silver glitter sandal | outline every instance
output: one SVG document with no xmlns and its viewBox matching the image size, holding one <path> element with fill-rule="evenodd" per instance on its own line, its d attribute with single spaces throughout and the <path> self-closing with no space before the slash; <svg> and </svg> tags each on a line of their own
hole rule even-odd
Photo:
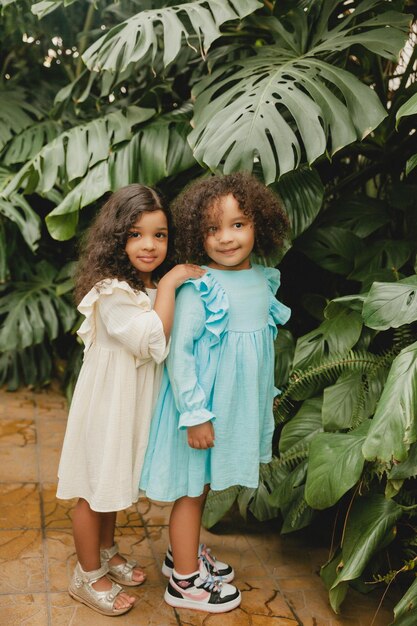
<svg viewBox="0 0 417 626">
<path fill-rule="evenodd" d="M 71 597 L 99 613 L 108 616 L 118 616 L 130 611 L 133 605 L 118 609 L 114 608 L 114 603 L 117 597 L 123 590 L 122 586 L 112 583 L 111 589 L 106 591 L 97 591 L 91 585 L 104 576 L 110 571 L 107 563 L 97 570 L 86 572 L 82 569 L 80 564 L 77 562 L 68 590 Z"/>
<path fill-rule="evenodd" d="M 146 578 L 145 573 L 142 581 L 137 581 L 133 580 L 133 570 L 138 565 L 136 561 L 132 559 L 118 565 L 110 565 L 109 560 L 119 553 L 119 548 L 117 542 L 110 548 L 100 550 L 100 556 L 102 565 L 107 564 L 108 566 L 108 575 L 112 580 L 125 586 L 137 586 L 142 585 Z"/>
</svg>

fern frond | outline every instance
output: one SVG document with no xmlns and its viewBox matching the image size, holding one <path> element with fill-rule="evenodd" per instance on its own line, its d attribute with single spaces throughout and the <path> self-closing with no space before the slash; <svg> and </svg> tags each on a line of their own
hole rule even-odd
<svg viewBox="0 0 417 626">
<path fill-rule="evenodd" d="M 305 511 L 309 506 L 304 498 L 300 498 L 299 502 L 298 503 L 293 509 L 291 512 L 290 523 L 293 528 L 296 524 L 297 520 L 302 516 Z"/>
<path fill-rule="evenodd" d="M 303 444 L 294 446 L 278 457 L 276 461 L 276 466 L 282 466 L 292 469 L 300 462 L 308 457 L 309 447 L 308 445 L 301 445 Z"/>
<path fill-rule="evenodd" d="M 404 348 L 410 345 L 416 341 L 417 335 L 415 328 L 415 324 L 405 324 L 395 329 L 394 328 L 393 338 L 393 342 L 400 352 Z"/>
<path fill-rule="evenodd" d="M 376 369 L 387 367 L 392 361 L 397 353 L 397 348 L 386 353 L 378 355 L 365 351 L 350 351 L 346 354 L 329 357 L 316 364 L 309 367 L 305 370 L 294 370 L 290 376 L 289 381 L 281 396 L 277 400 L 274 412 L 276 423 L 285 422 L 292 408 L 291 400 L 302 400 L 329 384 L 333 384 L 342 373 L 348 371 L 369 373 Z"/>
</svg>

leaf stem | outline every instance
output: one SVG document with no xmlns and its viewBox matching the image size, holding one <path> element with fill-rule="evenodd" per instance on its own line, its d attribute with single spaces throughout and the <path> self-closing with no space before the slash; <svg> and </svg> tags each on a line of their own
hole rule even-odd
<svg viewBox="0 0 417 626">
<path fill-rule="evenodd" d="M 94 4 L 95 3 L 91 2 L 88 9 L 82 31 L 84 33 L 80 39 L 79 50 L 78 48 L 79 55 L 76 70 L 76 78 L 78 78 L 81 73 L 83 68 L 83 64 L 82 55 L 87 47 L 89 32 L 91 28 L 94 16 L 95 8 Z"/>
</svg>

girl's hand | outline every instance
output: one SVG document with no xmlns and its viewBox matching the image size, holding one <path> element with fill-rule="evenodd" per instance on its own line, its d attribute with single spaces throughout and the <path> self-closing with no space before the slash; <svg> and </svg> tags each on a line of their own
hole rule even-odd
<svg viewBox="0 0 417 626">
<path fill-rule="evenodd" d="M 197 265 L 191 264 L 178 264 L 163 276 L 159 282 L 158 287 L 162 284 L 165 285 L 169 285 L 175 289 L 184 283 L 187 279 L 198 279 L 206 273 L 206 270 Z"/>
<path fill-rule="evenodd" d="M 215 438 L 213 425 L 211 421 L 208 421 L 204 423 L 199 425 L 193 426 L 187 428 L 188 442 L 189 446 L 196 449 L 205 449 L 209 448 L 214 447 L 214 440 Z"/>
</svg>

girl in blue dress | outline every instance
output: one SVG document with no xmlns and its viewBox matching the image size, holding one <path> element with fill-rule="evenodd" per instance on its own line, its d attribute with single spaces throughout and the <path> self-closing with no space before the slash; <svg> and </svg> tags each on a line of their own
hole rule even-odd
<svg viewBox="0 0 417 626">
<path fill-rule="evenodd" d="M 289 223 L 277 197 L 251 175 L 241 173 L 217 176 L 194 183 L 180 195 L 172 207 L 177 233 L 177 251 L 181 260 L 199 263 L 208 271 L 201 278 L 186 283 L 178 290 L 171 348 L 161 390 L 151 425 L 151 431 L 140 484 L 148 497 L 158 501 L 175 501 L 170 518 L 170 544 L 162 571 L 170 577 L 164 600 L 172 606 L 218 613 L 233 609 L 240 604 L 240 592 L 230 583 L 235 574 L 230 566 L 215 560 L 204 546 L 199 546 L 201 517 L 208 489 L 222 490 L 237 484 L 251 488 L 258 487 L 259 464 L 271 461 L 273 429 L 273 399 L 277 392 L 274 386 L 274 339 L 277 333 L 277 325 L 287 323 L 291 311 L 274 297 L 280 283 L 280 271 L 251 263 L 251 254 L 268 255 L 281 246 Z"/>
</svg>

